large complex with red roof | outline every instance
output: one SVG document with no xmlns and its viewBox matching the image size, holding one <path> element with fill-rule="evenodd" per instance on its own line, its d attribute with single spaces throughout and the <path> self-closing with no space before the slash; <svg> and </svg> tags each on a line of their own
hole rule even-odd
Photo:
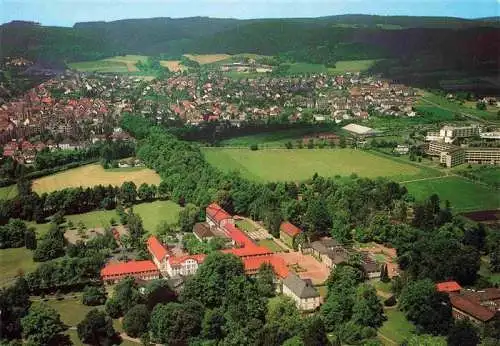
<svg viewBox="0 0 500 346">
<path fill-rule="evenodd" d="M 101 271 L 101 277 L 103 281 L 110 282 L 115 282 L 120 280 L 126 277 L 133 277 L 139 279 L 145 280 L 149 280 L 158 279 L 160 276 L 160 272 L 155 263 L 146 259 L 145 261 L 132 261 L 124 263 L 108 263 Z"/>
</svg>

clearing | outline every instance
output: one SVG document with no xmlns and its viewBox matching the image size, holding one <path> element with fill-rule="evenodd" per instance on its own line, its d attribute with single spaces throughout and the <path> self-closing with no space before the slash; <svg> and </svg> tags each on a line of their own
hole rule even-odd
<svg viewBox="0 0 500 346">
<path fill-rule="evenodd" d="M 380 340 L 384 342 L 384 344 L 389 345 L 399 345 L 413 334 L 415 330 L 415 328 L 406 318 L 403 313 L 396 308 L 385 309 L 384 312 L 388 320 L 384 322 L 382 326 L 378 331 Z"/>
<path fill-rule="evenodd" d="M 496 209 L 500 207 L 500 196 L 498 192 L 487 186 L 478 184 L 457 176 L 447 177 L 432 179 L 409 182 L 404 184 L 407 188 L 410 194 L 414 196 L 417 200 L 424 200 L 434 193 L 438 194 L 442 202 L 449 199 L 454 212 L 458 212 L 479 210 Z"/>
<path fill-rule="evenodd" d="M 133 207 L 135 213 L 139 214 L 143 221 L 144 228 L 148 231 L 152 233 L 156 233 L 157 226 L 163 221 L 173 224 L 178 221 L 179 213 L 182 209 L 179 205 L 171 201 L 154 201 L 156 202 L 144 203 L 138 204 Z"/>
<path fill-rule="evenodd" d="M 184 56 L 191 60 L 195 61 L 202 65 L 207 64 L 213 63 L 218 61 L 225 60 L 231 57 L 230 55 L 226 54 L 204 54 L 198 55 L 188 54 L 184 54 Z"/>
<path fill-rule="evenodd" d="M 0 288 L 9 284 L 21 273 L 28 273 L 34 271 L 37 265 L 32 259 L 32 251 L 23 247 L 21 248 L 0 249 L 0 272 L 2 273 L 0 277 Z"/>
<path fill-rule="evenodd" d="M 398 162 L 365 151 L 353 149 L 273 149 L 252 151 L 248 149 L 206 148 L 203 152 L 208 162 L 223 171 L 239 171 L 245 178 L 261 181 L 302 181 L 310 178 L 316 173 L 322 176 L 329 177 L 338 175 L 343 176 L 348 176 L 354 173 L 364 177 L 376 177 L 385 176 L 397 180 L 401 180 L 405 178 L 418 176 L 422 170 L 416 166 Z"/>
<path fill-rule="evenodd" d="M 110 171 L 106 170 L 99 164 L 90 164 L 62 172 L 47 176 L 34 180 L 33 185 L 33 190 L 39 194 L 72 187 L 90 187 L 98 185 L 108 185 L 119 186 L 127 181 L 133 181 L 138 187 L 143 183 L 152 184 L 156 185 L 160 183 L 160 176 L 152 170 L 146 168 L 139 170 L 116 170 Z"/>
</svg>

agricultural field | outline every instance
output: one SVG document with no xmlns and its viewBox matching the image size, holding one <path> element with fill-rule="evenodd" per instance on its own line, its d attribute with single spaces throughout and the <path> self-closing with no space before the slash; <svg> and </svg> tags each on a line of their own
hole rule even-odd
<svg viewBox="0 0 500 346">
<path fill-rule="evenodd" d="M 106 170 L 99 164 L 90 164 L 62 172 L 47 176 L 34 180 L 33 185 L 33 190 L 39 194 L 71 187 L 90 187 L 98 185 L 110 185 L 119 186 L 126 181 L 132 181 L 138 186 L 143 183 L 156 184 L 160 184 L 160 177 L 153 170 L 145 168 L 140 170 L 118 170 L 110 171 Z"/>
<path fill-rule="evenodd" d="M 384 310 L 385 316 L 386 314 L 387 319 L 379 330 L 379 339 L 387 345 L 400 345 L 404 341 L 410 337 L 415 332 L 415 328 L 406 318 L 403 313 L 396 308 L 392 308 Z"/>
<path fill-rule="evenodd" d="M 404 183 L 410 194 L 414 196 L 417 200 L 424 200 L 434 193 L 438 194 L 442 202 L 449 199 L 454 212 L 459 212 L 479 210 L 496 209 L 500 207 L 500 196 L 498 192 L 487 186 L 478 184 L 457 176 L 450 176 L 441 178 L 422 180 Z"/>
<path fill-rule="evenodd" d="M 181 71 L 185 69 L 180 63 L 180 60 L 161 60 L 160 63 L 160 65 L 169 69 L 169 71 L 176 72 Z"/>
<path fill-rule="evenodd" d="M 292 63 L 294 64 L 290 64 L 290 69 L 286 72 L 289 74 L 293 74 L 312 73 L 326 73 L 330 70 L 327 67 L 321 64 L 301 63 Z"/>
<path fill-rule="evenodd" d="M 230 55 L 226 54 L 207 54 L 197 55 L 189 54 L 185 54 L 184 56 L 191 60 L 198 62 L 201 65 L 214 63 L 220 61 L 225 60 L 231 57 Z"/>
<path fill-rule="evenodd" d="M 17 185 L 14 184 L 9 186 L 3 187 L 0 188 L 0 200 L 4 200 L 11 199 L 17 196 L 18 191 L 17 190 Z"/>
<path fill-rule="evenodd" d="M 402 163 L 364 151 L 352 149 L 274 149 L 253 151 L 246 149 L 206 148 L 204 152 L 206 158 L 209 163 L 224 171 L 239 171 L 244 177 L 259 181 L 301 181 L 310 178 L 316 173 L 323 176 L 348 176 L 354 173 L 364 177 L 376 177 L 385 176 L 397 180 L 402 180 L 412 177 L 419 177 L 423 169 L 408 164 Z"/>
<path fill-rule="evenodd" d="M 28 273 L 34 271 L 37 265 L 32 259 L 32 251 L 23 247 L 24 248 L 20 248 L 0 249 L 0 272 L 2 273 L 0 276 L 0 287 L 6 286 L 12 282 L 18 274 L 23 273 Z"/>
<path fill-rule="evenodd" d="M 98 60 L 96 61 L 89 61 L 69 63 L 69 67 L 76 70 L 80 72 L 86 72 L 107 73 L 126 73 L 129 71 L 126 64 L 117 61 L 103 60 Z"/>
<path fill-rule="evenodd" d="M 344 61 L 340 61 L 336 62 L 335 68 L 328 68 L 328 72 L 337 74 L 351 72 L 362 72 L 367 70 L 375 64 L 377 60 L 348 60 Z"/>
</svg>

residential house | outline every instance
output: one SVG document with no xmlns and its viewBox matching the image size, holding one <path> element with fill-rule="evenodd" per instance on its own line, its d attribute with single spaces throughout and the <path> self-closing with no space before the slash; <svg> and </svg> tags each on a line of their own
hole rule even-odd
<svg viewBox="0 0 500 346">
<path fill-rule="evenodd" d="M 217 229 L 222 231 L 226 224 L 234 224 L 234 221 L 231 215 L 228 213 L 217 204 L 212 202 L 206 209 L 206 221 L 210 227 L 214 227 Z"/>
<path fill-rule="evenodd" d="M 319 292 L 315 288 L 312 283 L 311 279 L 302 279 L 294 273 L 290 273 L 282 282 L 282 293 L 287 296 L 291 297 L 295 302 L 298 309 L 302 311 L 313 311 L 317 309 L 321 304 L 321 298 Z"/>
<path fill-rule="evenodd" d="M 310 254 L 318 260 L 326 264 L 328 267 L 333 269 L 336 265 L 348 261 L 348 253 L 346 249 L 339 243 L 335 239 L 329 238 L 325 238 L 305 245 L 301 247 L 301 251 L 305 254 Z"/>
<path fill-rule="evenodd" d="M 495 318 L 496 314 L 494 310 L 491 310 L 484 306 L 479 303 L 470 297 L 459 293 L 450 293 L 449 295 L 452 308 L 452 314 L 455 319 L 467 319 L 473 323 L 481 326 L 491 321 Z"/>
<path fill-rule="evenodd" d="M 295 239 L 302 231 L 302 230 L 291 223 L 287 221 L 283 222 L 282 222 L 279 229 L 280 233 L 280 239 L 287 245 L 291 248 L 294 249 Z"/>
</svg>

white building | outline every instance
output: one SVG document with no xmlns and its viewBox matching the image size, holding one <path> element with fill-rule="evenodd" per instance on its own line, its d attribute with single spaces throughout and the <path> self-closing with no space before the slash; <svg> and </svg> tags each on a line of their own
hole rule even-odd
<svg viewBox="0 0 500 346">
<path fill-rule="evenodd" d="M 314 287 L 310 279 L 303 280 L 294 273 L 291 272 L 282 282 L 282 293 L 287 296 L 291 297 L 295 302 L 298 309 L 302 311 L 313 311 L 317 309 L 321 304 L 321 298 L 318 292 Z"/>
</svg>

